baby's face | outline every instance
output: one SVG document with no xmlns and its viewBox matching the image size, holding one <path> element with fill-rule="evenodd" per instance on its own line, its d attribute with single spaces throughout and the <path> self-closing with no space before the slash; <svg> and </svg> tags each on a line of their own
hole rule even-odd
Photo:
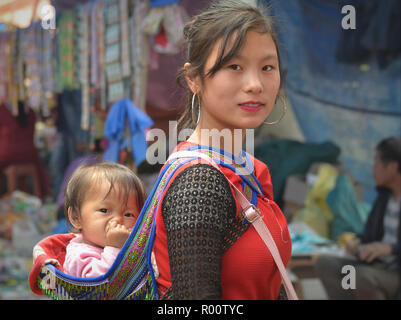
<svg viewBox="0 0 401 320">
<path fill-rule="evenodd" d="M 109 183 L 103 183 L 93 187 L 88 191 L 80 211 L 80 220 L 83 242 L 103 248 L 106 246 L 106 229 L 109 223 L 114 221 L 128 229 L 132 229 L 138 217 L 139 213 L 138 199 L 135 191 L 131 191 L 126 202 L 118 187 L 116 187 L 107 195 L 109 188 Z"/>
</svg>

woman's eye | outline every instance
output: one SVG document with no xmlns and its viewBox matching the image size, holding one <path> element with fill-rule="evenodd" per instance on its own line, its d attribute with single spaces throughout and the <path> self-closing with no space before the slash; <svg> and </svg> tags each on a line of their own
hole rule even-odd
<svg viewBox="0 0 401 320">
<path fill-rule="evenodd" d="M 109 210 L 105 208 L 102 208 L 98 210 L 103 213 L 108 213 L 109 211 Z"/>
<path fill-rule="evenodd" d="M 269 71 L 273 69 L 273 67 L 269 65 L 267 65 L 263 67 L 262 70 L 265 71 Z"/>
<path fill-rule="evenodd" d="M 232 65 L 230 65 L 229 68 L 233 70 L 237 70 L 236 71 L 241 69 L 242 68 L 238 65 L 234 64 Z"/>
</svg>

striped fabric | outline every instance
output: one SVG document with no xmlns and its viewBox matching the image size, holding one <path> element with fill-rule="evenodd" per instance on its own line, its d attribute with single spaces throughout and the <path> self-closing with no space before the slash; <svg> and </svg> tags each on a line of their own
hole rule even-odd
<svg viewBox="0 0 401 320">
<path fill-rule="evenodd" d="M 398 240 L 398 229 L 400 217 L 401 196 L 394 200 L 392 197 L 389 201 L 387 206 L 383 224 L 384 224 L 384 233 L 383 242 L 390 244 L 396 244 Z"/>
</svg>

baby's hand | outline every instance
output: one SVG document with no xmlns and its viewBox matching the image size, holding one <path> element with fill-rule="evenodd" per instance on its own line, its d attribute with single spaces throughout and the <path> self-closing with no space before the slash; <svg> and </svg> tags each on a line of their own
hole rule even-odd
<svg viewBox="0 0 401 320">
<path fill-rule="evenodd" d="M 36 259 L 41 255 L 46 255 L 46 254 L 42 247 L 38 245 L 35 245 L 34 249 L 33 247 L 33 264 L 35 264 Z M 42 267 L 46 266 L 45 265 L 50 263 L 56 267 L 57 267 L 61 264 L 55 259 L 50 258 L 45 260 L 44 260 L 41 266 Z"/>
<path fill-rule="evenodd" d="M 116 222 L 117 221 L 112 221 L 110 222 L 109 222 L 106 228 L 106 246 L 110 246 L 118 248 L 121 248 L 124 244 L 128 237 L 131 231 L 131 228 L 127 228 L 123 225 Z"/>
</svg>

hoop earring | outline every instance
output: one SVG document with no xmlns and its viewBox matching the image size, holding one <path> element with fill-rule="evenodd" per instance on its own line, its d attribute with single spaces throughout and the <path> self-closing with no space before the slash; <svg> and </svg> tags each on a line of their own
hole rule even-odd
<svg viewBox="0 0 401 320">
<path fill-rule="evenodd" d="M 195 98 L 196 94 L 194 93 L 192 97 L 192 101 L 191 110 L 192 121 L 195 126 L 198 124 L 200 117 L 200 106 L 199 97 L 198 100 L 198 114 L 197 119 L 195 122 L 194 115 L 194 106 Z"/>
<path fill-rule="evenodd" d="M 269 125 L 275 125 L 279 123 L 283 119 L 285 115 L 287 110 L 287 106 L 284 98 L 283 98 L 280 94 L 279 99 L 281 99 L 283 107 L 283 111 L 281 116 L 278 120 L 271 122 L 263 122 L 264 124 Z"/>
</svg>

